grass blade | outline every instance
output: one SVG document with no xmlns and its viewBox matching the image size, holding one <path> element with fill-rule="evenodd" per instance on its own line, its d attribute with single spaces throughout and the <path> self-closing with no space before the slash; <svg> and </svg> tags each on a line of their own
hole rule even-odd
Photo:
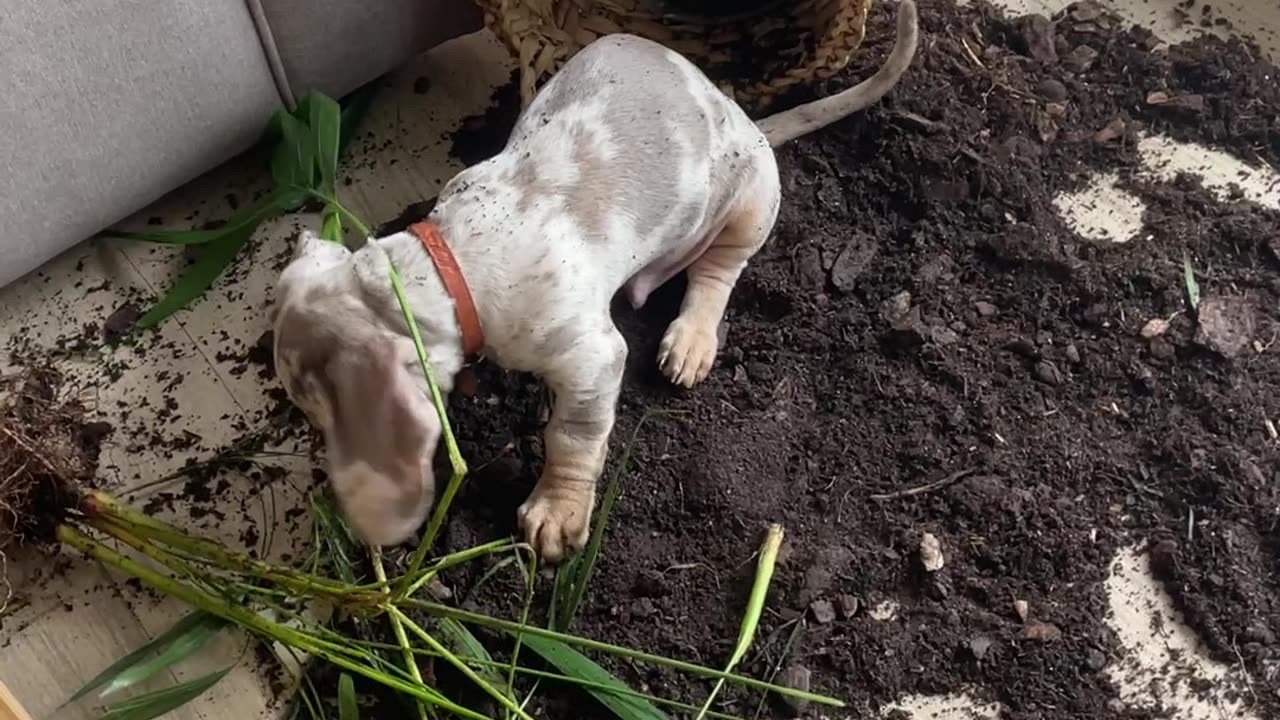
<svg viewBox="0 0 1280 720">
<path fill-rule="evenodd" d="M 105 231 L 107 235 L 118 238 L 172 245 L 201 245 L 217 241 L 247 227 L 255 227 L 268 217 L 284 211 L 301 203 L 304 198 L 299 194 L 280 190 L 276 190 L 262 198 L 259 202 L 232 215 L 221 227 L 205 230 Z"/>
<path fill-rule="evenodd" d="M 245 226 L 231 234 L 200 248 L 196 261 L 187 267 L 167 293 L 138 320 L 135 327 L 139 329 L 153 328 L 161 322 L 186 307 L 210 288 L 230 265 L 243 247 L 252 236 L 255 226 Z"/>
<path fill-rule="evenodd" d="M 166 647 L 149 660 L 132 666 L 113 679 L 102 692 L 99 697 L 106 697 L 139 684 L 159 673 L 189 658 L 204 648 L 207 643 L 227 625 L 226 621 L 215 616 L 199 613 L 202 617 L 188 628 L 186 632 L 174 636 Z"/>
<path fill-rule="evenodd" d="M 724 672 L 729 674 L 742 659 L 753 641 L 775 567 L 784 532 L 781 526 L 774 524 L 769 529 L 760 551 L 756 575 L 741 625 L 736 647 Z M 717 682 L 695 719 L 700 720 L 705 717 L 712 703 L 725 683 L 722 677 Z"/>
<path fill-rule="evenodd" d="M 333 195 L 335 190 L 340 137 L 341 111 L 337 102 L 320 93 L 313 92 L 308 94 L 310 101 L 308 110 L 310 130 L 315 142 L 315 162 L 317 166 L 319 178 L 319 189 L 326 194 Z"/>
<path fill-rule="evenodd" d="M 197 610 L 190 613 L 178 621 L 167 631 L 119 660 L 103 671 L 72 695 L 66 704 L 71 704 L 84 697 L 101 686 L 116 679 L 123 673 L 142 662 L 146 657 L 186 635 L 212 617 L 202 611 Z"/>
<path fill-rule="evenodd" d="M 1183 264 L 1184 284 L 1188 303 L 1194 313 L 1198 309 L 1201 295 L 1200 288 L 1196 280 L 1190 257 L 1188 252 L 1184 250 L 1183 257 Z"/>
<path fill-rule="evenodd" d="M 182 706 L 198 697 L 225 677 L 232 668 L 228 668 L 167 688 L 133 698 L 108 708 L 100 720 L 152 720 Z"/>
<path fill-rule="evenodd" d="M 648 410 L 637 423 L 624 449 L 623 454 L 605 492 L 587 545 L 582 554 L 563 565 L 556 573 L 550 612 L 550 627 L 560 632 L 567 632 L 574 620 L 584 598 L 598 559 L 605 531 L 615 503 L 622 490 L 621 480 L 628 467 L 637 438 L 645 423 L 654 412 Z"/>
<path fill-rule="evenodd" d="M 278 112 L 282 134 L 280 142 L 273 152 L 271 163 L 272 176 L 277 185 L 281 187 L 304 189 L 312 189 L 315 176 L 315 143 L 311 129 L 301 121 L 288 113 Z"/>
<path fill-rule="evenodd" d="M 344 672 L 340 676 L 338 688 L 339 720 L 359 720 L 359 715 L 353 680 L 349 674 Z"/>
<path fill-rule="evenodd" d="M 443 638 L 445 645 L 457 656 L 464 659 L 480 661 L 484 664 L 477 668 L 477 673 L 495 687 L 501 687 L 505 682 L 504 678 L 494 670 L 494 662 L 492 656 L 480 641 L 468 628 L 457 621 L 449 618 L 442 618 L 435 623 Z"/>
<path fill-rule="evenodd" d="M 525 636 L 523 644 L 567 676 L 589 682 L 594 684 L 583 688 L 621 720 L 665 720 L 667 716 L 655 706 L 643 698 L 630 694 L 613 693 L 599 686 L 610 687 L 629 692 L 625 683 L 578 651 L 556 640 L 533 636 Z"/>
</svg>

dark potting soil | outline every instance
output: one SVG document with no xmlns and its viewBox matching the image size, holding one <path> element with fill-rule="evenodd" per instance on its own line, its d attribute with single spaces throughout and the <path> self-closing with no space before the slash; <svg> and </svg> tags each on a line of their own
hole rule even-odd
<svg viewBox="0 0 1280 720">
<path fill-rule="evenodd" d="M 778 666 L 808 669 L 813 689 L 845 698 L 858 716 L 909 693 L 960 691 L 1003 704 L 1011 718 L 1137 717 L 1122 710 L 1104 670 L 1124 658 L 1107 624 L 1103 582 L 1117 550 L 1139 541 L 1154 545 L 1158 573 L 1213 657 L 1261 678 L 1280 653 L 1280 448 L 1266 421 L 1275 419 L 1280 363 L 1270 343 L 1280 329 L 1280 214 L 1240 200 L 1221 201 L 1189 177 L 1160 183 L 1139 173 L 1138 133 L 1156 132 L 1225 149 L 1253 163 L 1280 165 L 1280 82 L 1255 46 L 1208 37 L 1170 48 L 1088 3 L 1054 17 L 1005 18 L 990 6 L 923 0 L 920 55 L 892 95 L 864 113 L 779 150 L 785 198 L 775 236 L 747 268 L 732 298 L 725 346 L 711 378 L 690 392 L 674 389 L 657 373 L 656 347 L 683 291 L 676 280 L 639 312 L 614 309 L 631 349 L 609 472 L 647 409 L 664 409 L 638 432 L 596 576 L 574 630 L 586 636 L 712 666 L 729 658 L 754 569 L 753 555 L 769 522 L 785 525 L 787 541 L 756 644 L 742 671 L 765 678 Z M 485 366 L 475 397 L 453 399 L 451 417 L 473 472 L 445 534 L 450 550 L 506 533 L 541 466 L 542 391 L 536 379 Z M 1058 217 L 1052 198 L 1105 169 L 1148 205 L 1143 233 L 1123 245 L 1084 242 Z M 446 580 L 466 606 L 510 616 L 519 611 L 520 584 L 513 571 L 472 590 L 485 568 L 459 568 Z M 473 162 L 499 150 L 517 111 L 508 91 L 456 136 L 457 155 Z M 638 688 L 699 704 L 708 685 L 606 657 L 601 661 Z M 892 45 L 893 6 L 874 12 L 864 49 L 848 72 L 817 91 L 824 95 L 870 74 Z M 583 694 L 543 691 L 531 711 L 541 717 L 609 717 Z M 940 540 L 946 565 L 934 574 L 921 570 L 918 548 L 925 532 Z M 1198 272 L 1200 313 L 1187 310 L 1183 253 Z M 731 689 L 721 696 L 729 712 L 750 716 L 759 698 Z M 1280 696 L 1260 686 L 1250 701 L 1264 718 L 1280 714 Z M 901 603 L 895 622 L 878 622 L 867 611 L 890 597 Z M 1169 321 L 1163 333 L 1145 338 L 1141 330 L 1152 318 Z M 1028 603 L 1031 627 L 1015 612 L 1015 599 Z"/>
</svg>

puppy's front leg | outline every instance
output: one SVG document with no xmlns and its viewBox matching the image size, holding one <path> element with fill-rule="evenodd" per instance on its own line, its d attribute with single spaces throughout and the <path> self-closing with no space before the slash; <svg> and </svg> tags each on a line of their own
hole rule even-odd
<svg viewBox="0 0 1280 720">
<path fill-rule="evenodd" d="M 606 331 L 583 334 L 547 356 L 555 358 L 555 367 L 543 376 L 552 391 L 554 402 L 545 435 L 546 462 L 542 475 L 528 500 L 518 511 L 519 521 L 529 543 L 546 560 L 554 562 L 583 547 L 588 539 L 597 479 L 603 470 L 627 353 L 625 341 L 611 323 Z"/>
</svg>

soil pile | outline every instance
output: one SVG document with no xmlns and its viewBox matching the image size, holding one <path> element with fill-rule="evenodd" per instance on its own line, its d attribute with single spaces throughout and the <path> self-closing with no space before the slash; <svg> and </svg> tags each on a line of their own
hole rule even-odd
<svg viewBox="0 0 1280 720">
<path fill-rule="evenodd" d="M 1237 198 L 1222 200 L 1188 176 L 1161 183 L 1143 172 L 1137 142 L 1145 132 L 1201 142 L 1259 165 L 1280 166 L 1280 87 L 1275 70 L 1251 44 L 1207 36 L 1173 48 L 1087 2 L 1055 16 L 1007 18 L 989 5 L 923 0 L 921 53 L 899 87 L 875 108 L 780 150 L 785 197 L 776 235 L 748 267 L 732 299 L 725 346 L 710 380 L 689 393 L 670 388 L 655 369 L 657 345 L 683 290 L 675 281 L 639 313 L 614 309 L 631 349 L 612 463 L 644 411 L 657 406 L 680 415 L 651 421 L 640 435 L 588 603 L 575 629 L 589 636 L 716 666 L 730 651 L 752 573 L 751 556 L 768 521 L 784 523 L 789 539 L 752 665 L 743 669 L 761 677 L 779 666 L 807 669 L 814 688 L 844 697 L 861 713 L 911 693 L 961 690 L 1004 704 L 1014 718 L 1122 717 L 1104 670 L 1122 659 L 1109 628 L 1102 584 L 1118 548 L 1148 539 L 1161 547 L 1161 576 L 1216 660 L 1243 665 L 1257 684 L 1280 657 L 1280 452 L 1275 431 L 1280 361 L 1272 342 L 1280 331 L 1280 214 Z M 447 538 L 457 548 L 511 530 L 511 518 L 541 469 L 542 390 L 534 379 L 487 368 L 475 399 L 454 399 L 451 415 L 474 472 Z M 1143 232 L 1125 244 L 1088 243 L 1064 224 L 1053 200 L 1103 170 L 1147 206 Z M 870 75 L 892 46 L 892 4 L 874 12 L 864 53 L 823 95 Z M 449 579 L 465 602 L 499 613 L 515 612 L 516 579 L 497 580 L 469 593 L 479 570 Z M 516 115 L 505 93 L 484 120 L 455 137 L 459 153 L 474 159 L 501 149 L 476 147 L 485 134 L 502 138 Z M 614 663 L 611 667 L 635 685 L 699 703 L 706 688 L 658 672 Z M 925 573 L 918 555 L 925 532 L 938 540 L 946 564 Z M 1261 685 L 1252 699 L 1262 717 L 1280 713 L 1280 698 Z M 1183 254 L 1198 273 L 1199 313 L 1188 309 Z M 548 717 L 607 717 L 579 706 L 538 708 Z M 878 622 L 873 611 L 889 598 L 901 603 L 894 622 Z M 751 715 L 757 699 L 728 694 L 731 712 Z"/>
</svg>

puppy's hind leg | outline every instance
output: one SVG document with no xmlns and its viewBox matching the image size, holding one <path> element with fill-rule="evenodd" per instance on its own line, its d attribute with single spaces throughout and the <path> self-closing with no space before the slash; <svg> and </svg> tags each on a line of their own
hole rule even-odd
<svg viewBox="0 0 1280 720">
<path fill-rule="evenodd" d="M 690 387 L 706 378 L 711 369 L 718 351 L 718 328 L 726 309 L 732 290 L 749 259 L 763 246 L 776 221 L 780 199 L 780 187 L 776 165 L 770 152 L 766 161 L 760 162 L 723 230 L 687 269 L 688 284 L 679 315 L 669 326 L 660 344 L 658 362 L 662 372 L 675 384 Z"/>
</svg>

